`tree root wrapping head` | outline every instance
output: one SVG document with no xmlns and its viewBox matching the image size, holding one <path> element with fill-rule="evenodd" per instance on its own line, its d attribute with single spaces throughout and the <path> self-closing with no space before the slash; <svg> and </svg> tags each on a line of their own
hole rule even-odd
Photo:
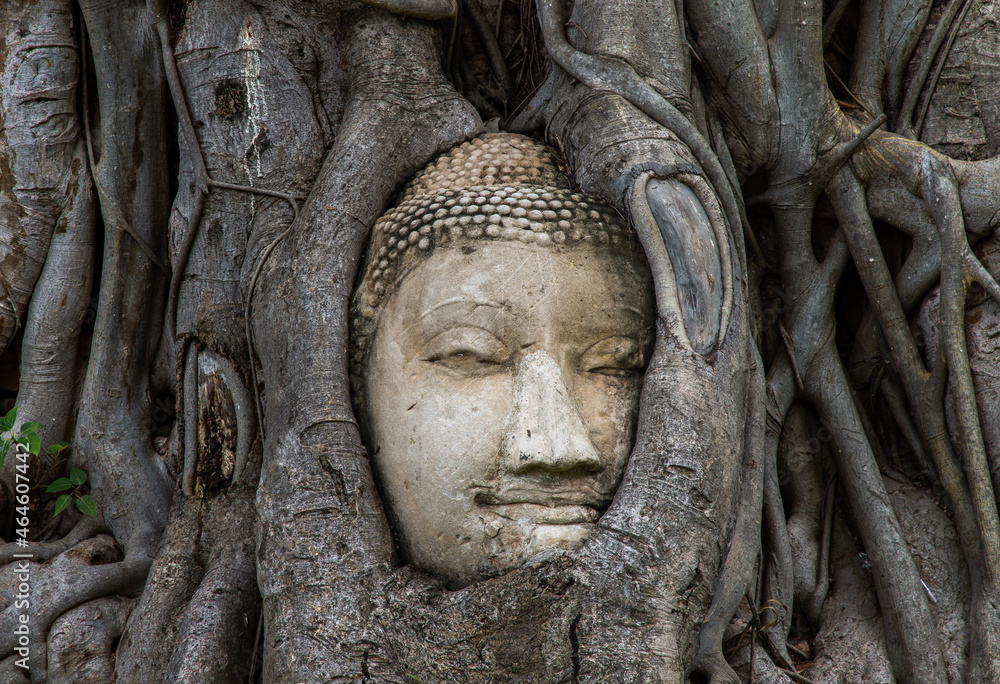
<svg viewBox="0 0 1000 684">
<path fill-rule="evenodd" d="M 368 265 L 354 297 L 353 386 L 372 457 L 405 560 L 456 587 L 512 570 L 544 550 L 579 548 L 612 500 L 633 444 L 642 377 L 651 351 L 654 315 L 652 279 L 637 236 L 605 202 L 572 191 L 543 146 L 519 135 L 487 135 L 452 150 L 411 180 L 400 202 L 377 222 L 368 250 Z"/>
</svg>

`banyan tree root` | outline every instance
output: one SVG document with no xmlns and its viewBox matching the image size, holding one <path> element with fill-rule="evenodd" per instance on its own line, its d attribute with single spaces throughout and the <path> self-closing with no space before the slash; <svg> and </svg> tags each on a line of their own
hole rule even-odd
<svg viewBox="0 0 1000 684">
<path fill-rule="evenodd" d="M 816 674 L 834 670 L 833 659 L 864 643 L 869 676 L 996 680 L 997 515 L 962 338 L 965 287 L 974 280 L 995 296 L 1000 290 L 972 256 L 968 244 L 995 228 L 998 163 L 955 163 L 913 142 L 875 130 L 882 122 L 873 116 L 860 128 L 843 116 L 826 87 L 819 47 L 830 38 L 819 3 L 691 3 L 686 9 L 701 62 L 728 114 L 720 122 L 692 92 L 683 22 L 672 2 L 655 6 L 653 22 L 632 3 L 579 3 L 567 30 L 551 2 L 542 5 L 547 37 L 556 63 L 584 84 L 555 69 L 546 90 L 550 133 L 564 141 L 584 187 L 604 196 L 648 229 L 647 249 L 661 245 L 658 290 L 677 286 L 661 316 L 661 335 L 709 356 L 729 314 L 696 277 L 674 266 L 679 251 L 698 251 L 744 222 L 735 178 L 763 169 L 772 185 L 758 200 L 773 209 L 784 249 L 779 265 L 790 304 L 782 325 L 783 350 L 768 374 L 765 440 L 744 446 L 743 462 L 761 448 L 762 480 L 743 477 L 743 506 L 719 512 L 723 526 L 710 534 L 738 542 L 724 563 L 716 551 L 694 554 L 681 587 L 692 613 L 712 615 L 702 634 L 718 662 L 719 628 L 747 585 L 758 545 L 742 543 L 763 497 L 764 596 L 746 592 L 758 607 L 774 599 L 789 609 L 765 636 L 779 664 L 792 615 L 805 614 L 820 630 Z M 552 660 L 561 675 L 598 681 L 617 665 L 647 673 L 639 659 L 601 643 L 601 634 L 635 637 L 620 625 L 631 610 L 683 637 L 658 641 L 670 663 L 694 663 L 693 626 L 671 624 L 674 592 L 645 570 L 677 550 L 662 533 L 608 517 L 590 555 L 578 566 L 554 558 L 476 591 L 454 596 L 422 578 L 382 573 L 392 548 L 349 408 L 343 369 L 283 340 L 291 323 L 311 348 L 346 346 L 346 332 L 317 328 L 343 319 L 361 234 L 412 167 L 476 130 L 478 119 L 439 76 L 432 30 L 389 17 L 361 14 L 349 60 L 360 74 L 313 200 L 293 232 L 271 220 L 249 218 L 252 235 L 242 285 L 249 324 L 267 347 L 260 356 L 267 384 L 268 460 L 261 495 L 261 583 L 267 605 L 271 673 L 283 673 L 299 657 L 304 671 L 331 669 L 346 676 L 393 671 L 392 654 L 375 646 L 394 615 L 430 616 L 446 601 L 454 617 L 469 605 L 484 607 L 503 582 L 547 581 Z M 168 537 L 179 546 L 162 561 L 198 558 L 198 552 L 179 543 L 220 481 L 253 479 L 253 465 L 239 473 L 253 431 L 243 377 L 246 356 L 196 329 L 185 306 L 215 274 L 194 273 L 212 253 L 197 243 L 199 218 L 226 215 L 224 200 L 205 198 L 206 188 L 245 190 L 186 167 L 202 157 L 187 106 L 182 107 L 182 192 L 198 197 L 178 200 L 170 285 L 154 272 L 166 264 L 164 227 L 144 217 L 164 216 L 162 122 L 145 122 L 143 164 L 135 169 L 135 117 L 110 105 L 143 93 L 142 110 L 153 117 L 167 86 L 179 92 L 185 83 L 168 65 L 165 83 L 136 74 L 142 62 L 126 49 L 133 38 L 170 63 L 162 11 L 153 37 L 141 3 L 82 3 L 94 43 L 118 51 L 112 59 L 94 54 L 101 98 L 102 155 L 96 169 L 110 248 L 88 382 L 76 441 L 80 455 L 89 457 L 104 519 L 127 555 L 117 566 L 130 583 L 121 587 L 108 570 L 80 567 L 65 560 L 89 548 L 86 541 L 38 570 L 67 626 L 88 618 L 78 602 L 104 591 L 135 591 L 167 521 L 173 483 L 148 443 L 147 370 L 159 334 L 160 318 L 134 340 L 115 333 L 118 324 L 140 330 L 167 299 L 166 338 L 189 338 L 188 448 L 178 450 L 188 468 Z M 922 507 L 883 474 L 870 426 L 831 340 L 834 293 L 849 257 L 859 266 L 872 306 L 869 338 L 857 344 L 875 368 L 886 358 L 893 366 L 882 390 L 913 447 L 943 484 L 956 521 L 971 587 L 969 672 L 955 654 L 965 639 L 947 616 L 967 599 L 940 590 L 949 573 L 926 565 L 905 516 Z M 833 432 L 840 487 L 845 491 L 871 567 L 861 567 L 837 514 L 835 486 L 809 493 L 809 511 L 822 510 L 822 522 L 803 533 L 795 506 L 787 528 L 776 475 L 779 427 L 795 398 L 809 400 Z M 867 46 L 850 85 L 876 114 L 885 90 L 889 115 L 898 107 L 901 76 L 928 5 L 866 4 L 860 42 Z M 245 549 L 221 544 L 157 613 L 232 586 L 218 569 L 238 566 L 240 581 L 252 582 Z M 156 662 L 190 679 L 202 653 L 191 635 L 238 617 L 235 612 L 200 613 L 193 606 L 181 621 L 181 647 L 157 653 Z M 905 317 L 940 277 L 942 352 L 924 363 L 906 328 Z M 704 230 L 682 235 L 656 215 L 657 195 L 692 192 L 708 220 Z M 889 221 L 914 238 L 914 249 L 893 283 L 869 217 Z M 214 486 L 202 428 L 217 416 L 235 417 L 236 433 Z M 824 596 L 831 579 L 871 598 L 853 636 L 832 619 L 843 595 Z M 826 191 L 843 228 L 813 255 L 813 209 Z M 305 266 L 337 274 L 335 282 L 304 293 L 299 311 L 274 294 L 295 285 Z M 624 164 L 605 166 L 588 123 L 612 118 Z M 453 2 L 376 2 L 369 4 L 429 20 L 452 16 Z M 743 290 L 746 264 L 738 246 L 705 272 L 734 271 L 724 291 Z M 351 612 L 404 585 L 402 605 L 375 601 L 384 623 L 376 628 Z M 20 321 L 32 286 L 17 283 L 18 296 L 0 300 L 7 321 Z M 52 556 L 99 529 L 88 523 L 61 542 L 35 547 L 38 559 Z M 332 605 L 346 617 L 336 626 L 298 626 L 301 611 L 323 614 Z M 673 39 L 681 48 L 670 64 L 652 64 L 640 58 Z M 134 171 L 141 197 L 129 199 L 108 169 Z M 615 51 L 607 37 L 623 27 L 636 38 L 636 55 Z M 959 441 L 950 444 L 943 397 L 950 382 Z M 791 544 L 817 544 L 807 555 L 814 577 L 792 561 Z M 637 461 L 654 471 L 662 465 L 647 434 Z M 63 676 L 63 643 L 49 642 L 51 677 Z M 640 475 L 629 480 L 625 491 L 641 500 L 655 485 Z M 125 411 L 103 396 L 112 392 L 135 393 L 137 406 Z M 108 618 L 93 644 L 105 650 L 120 618 Z M 45 257 L 42 228 L 19 258 Z M 918 86 L 910 86 L 898 126 L 908 127 Z M 674 405 L 668 400 L 643 418 L 652 427 Z M 645 592 L 649 604 L 630 604 L 621 587 Z M 749 646 L 750 667 L 764 676 L 758 646 Z M 244 646 L 254 630 L 249 617 L 234 638 Z M 304 380 L 287 370 L 308 363 L 316 375 Z M 906 16 L 893 26 L 874 26 L 874 16 Z M 493 662 L 517 669 L 516 656 L 492 654 Z M 40 3 L 60 10 L 50 15 L 67 21 L 66 3 Z M 12 3 L 0 10 L 5 20 L 28 5 Z M 727 665 L 717 662 L 709 676 L 732 677 Z M 23 102 L 26 116 L 47 102 L 42 98 Z M 317 552 L 304 560 L 288 539 Z M 364 198 L 355 191 L 362 174 L 371 183 Z M 57 583 L 48 573 L 56 567 L 72 579 Z M 872 585 L 877 587 L 883 616 L 875 615 Z M 241 593 L 225 609 L 254 603 Z M 150 496 L 133 511 L 135 490 Z M 77 270 L 90 272 L 80 248 Z M 133 358 L 113 358 L 123 350 L 139 350 Z M 615 610 L 598 613 L 608 595 Z M 538 598 L 521 594 L 526 611 Z M 62 90 L 53 101 L 76 102 Z M 510 625 L 498 619 L 491 637 Z M 426 653 L 411 656 L 434 667 Z M 465 644 L 458 625 L 453 643 Z"/>
<path fill-rule="evenodd" d="M 961 442 L 966 445 L 971 491 L 966 493 L 944 425 L 943 375 L 926 372 L 910 338 L 902 310 L 912 306 L 937 277 L 934 265 L 935 240 L 941 240 L 941 279 L 946 279 L 944 263 L 951 258 L 950 296 L 960 297 L 968 270 L 966 232 L 974 236 L 992 223 L 994 208 L 982 207 L 982 199 L 997 182 L 992 163 L 969 164 L 949 161 L 923 147 L 882 132 L 875 134 L 829 186 L 815 175 L 816 154 L 848 139 L 855 130 L 826 93 L 818 30 L 822 9 L 818 4 L 795 5 L 779 3 L 778 25 L 767 39 L 773 50 L 761 67 L 770 77 L 788 127 L 770 139 L 781 143 L 757 154 L 756 163 L 768 171 L 772 189 L 812 181 L 814 196 L 826 189 L 833 201 L 878 319 L 892 350 L 894 368 L 917 415 L 923 450 L 929 453 L 952 501 L 972 574 L 972 585 L 991 597 L 988 575 L 977 581 L 975 568 L 997 567 L 992 558 L 995 536 L 995 498 L 989 495 L 980 438 L 970 419 Z M 837 397 L 851 392 L 834 355 L 826 354 L 823 374 L 810 374 L 809 367 L 821 358 L 802 352 L 816 320 L 830 314 L 835 280 L 822 283 L 813 259 L 807 240 L 812 233 L 813 202 L 807 193 L 796 198 L 769 198 L 779 228 L 785 266 L 782 285 L 792 305 L 785 317 L 786 340 L 804 395 L 812 400 L 826 421 L 836 420 L 835 440 L 842 455 L 869 442 L 862 415 L 843 421 L 857 411 L 852 402 L 836 402 Z M 879 590 L 896 677 L 918 672 L 940 682 L 946 677 L 941 659 L 926 654 L 939 652 L 918 573 L 911 571 L 896 598 L 885 597 L 888 575 L 898 576 L 900 564 L 882 562 L 871 552 L 888 544 L 865 541 Z M 869 217 L 884 218 L 913 236 L 933 234 L 933 238 L 920 238 L 911 277 L 896 292 Z M 863 99 L 879 91 L 886 76 L 890 85 L 897 80 L 921 21 L 916 16 L 906 29 L 909 37 L 891 47 L 902 51 L 876 67 L 889 70 L 873 74 L 857 66 L 857 85 Z M 759 29 L 733 23 L 710 34 L 712 46 L 701 40 L 702 54 L 721 75 L 729 66 L 717 56 Z M 842 459 L 840 477 L 864 536 L 874 529 L 864 522 L 870 498 L 849 495 L 858 471 L 846 473 Z M 964 377 L 959 336 L 953 333 L 952 354 L 958 355 L 947 365 Z M 948 311 L 952 330 L 960 330 L 961 304 L 953 298 Z M 861 33 L 882 47 L 865 55 L 879 55 L 887 38 L 867 27 Z M 965 417 L 978 415 L 967 390 L 960 410 Z M 803 283 L 817 282 L 816 298 L 801 296 Z M 719 82 L 718 86 L 733 99 L 741 85 Z M 899 636 L 905 632 L 919 646 L 900 648 Z M 835 394 L 822 389 L 830 385 L 831 372 L 841 390 Z M 797 330 L 793 322 L 803 315 L 813 323 Z M 897 610 L 909 626 L 900 629 L 891 613 Z M 986 657 L 987 647 L 971 659 L 973 668 Z M 732 30 L 732 39 L 719 42 L 719 30 Z M 729 113 L 750 112 L 754 105 L 742 105 Z M 986 633 L 992 629 L 988 621 L 976 620 Z M 900 555 L 903 565 L 912 568 L 912 561 Z M 847 449 L 852 431 L 858 437 Z M 747 120 L 752 129 L 761 119 Z M 891 543 L 900 548 L 900 534 Z M 951 248 L 944 246 L 950 230 Z M 954 228 L 964 215 L 965 225 Z"/>
<path fill-rule="evenodd" d="M 699 651 L 690 667 L 690 671 L 702 674 L 711 682 L 739 682 L 738 678 L 726 660 L 723 651 L 725 631 L 743 596 L 755 591 L 754 571 L 760 559 L 760 514 L 763 489 L 764 465 L 758 461 L 763 450 L 762 443 L 747 448 L 744 460 L 744 481 L 741 487 L 740 505 L 726 557 L 721 568 L 716 588 L 699 636 Z M 758 391 L 757 406 L 763 407 L 763 402 L 759 400 L 764 392 Z M 758 431 L 752 434 L 761 442 L 763 436 Z M 761 419 L 759 415 L 751 415 L 750 419 Z"/>
<path fill-rule="evenodd" d="M 786 475 L 784 479 L 789 492 L 787 529 L 794 567 L 794 605 L 803 607 L 806 619 L 814 626 L 819 623 L 821 609 L 829 587 L 829 548 L 836 480 L 828 472 L 832 457 L 829 451 L 830 434 L 817 421 L 814 414 L 801 404 L 796 404 L 787 415 L 777 466 Z"/>
<path fill-rule="evenodd" d="M 259 445 L 246 472 L 247 479 L 234 482 L 223 491 L 213 488 L 225 475 L 221 472 L 208 473 L 209 468 L 219 468 L 219 462 L 199 464 L 198 496 L 178 495 L 143 594 L 118 646 L 116 669 L 118 681 L 141 682 L 163 679 L 166 672 L 173 682 L 246 681 L 251 674 L 249 667 L 257 635 L 260 601 L 256 586 L 254 538 L 248 533 L 255 521 L 254 500 L 256 477 L 260 464 Z M 200 457 L 209 461 L 211 450 L 201 450 Z"/>
<path fill-rule="evenodd" d="M 37 602 L 31 616 L 28 652 L 19 655 L 28 655 L 33 681 L 46 681 L 47 654 L 46 641 L 51 627 L 55 620 L 69 609 L 91 600 L 117 594 L 134 595 L 142 588 L 149 562 L 131 562 L 123 558 L 113 539 L 105 534 L 84 541 L 47 564 L 40 565 L 31 561 L 18 561 L 2 569 L 8 582 L 4 597 L 5 607 L 0 617 L 6 635 L 0 642 L 0 654 L 6 656 L 22 645 L 16 632 L 21 611 L 13 600 L 21 581 L 17 574 L 27 565 L 31 591 Z"/>
<path fill-rule="evenodd" d="M 119 638 L 124 630 L 126 621 L 136 604 L 136 600 L 120 596 L 114 596 L 94 600 L 79 606 L 62 615 L 53 623 L 48 636 L 48 655 L 47 682 L 51 684 L 102 684 L 115 680 L 115 653 Z"/>
<path fill-rule="evenodd" d="M 833 543 L 831 557 L 831 578 L 837 589 L 826 602 L 813 644 L 813 664 L 803 673 L 815 682 L 830 681 L 835 678 L 846 677 L 848 681 L 896 681 L 894 671 L 886 645 L 885 629 L 876 590 L 872 582 L 867 557 L 860 554 L 841 518 L 834 523 Z"/>
<path fill-rule="evenodd" d="M 28 311 L 21 348 L 20 385 L 16 429 L 28 421 L 40 423 L 41 450 L 39 457 L 48 461 L 55 460 L 47 455 L 47 446 L 67 439 L 73 413 L 74 394 L 66 389 L 74 387 L 79 376 L 77 360 L 80 334 L 85 317 L 90 310 L 93 273 L 95 220 L 92 185 L 82 142 L 78 139 L 72 165 L 80 171 L 74 179 L 76 190 L 56 224 L 45 263 L 37 281 Z M 13 458 L 2 473 L 5 484 L 14 485 Z M 48 470 L 53 464 L 47 461 L 39 470 Z"/>
<path fill-rule="evenodd" d="M 133 53 L 156 52 L 144 8 L 125 3 L 111 5 L 85 2 L 80 7 L 93 41 L 104 47 L 93 55 L 100 101 L 101 159 L 91 170 L 99 195 L 107 229 L 102 282 L 89 361 L 73 443 L 76 458 L 83 457 L 89 463 L 89 479 L 101 523 L 116 536 L 86 539 L 43 566 L 31 562 L 36 609 L 31 614 L 31 670 L 34 681 L 46 681 L 46 636 L 56 618 L 84 602 L 118 594 L 135 597 L 141 590 L 166 517 L 173 484 L 163 472 L 147 431 L 152 407 L 148 401 L 120 402 L 118 396 L 148 397 L 148 370 L 158 336 L 158 320 L 148 312 L 161 310 L 165 290 L 155 251 L 163 251 L 167 201 L 166 158 L 162 112 L 163 84 L 157 67 Z M 13 636 L 19 610 L 9 605 L 0 618 Z M 10 636 L 0 643 L 0 653 L 6 657 L 18 645 Z M 121 100 L 140 103 L 136 108 L 117 106 Z M 46 555 L 58 547 L 48 546 L 43 549 Z M 93 529 L 83 525 L 79 536 Z"/>
<path fill-rule="evenodd" d="M 5 48 L 0 63 L 0 108 L 4 113 L 3 135 L 0 139 L 0 158 L 6 160 L 2 173 L 5 179 L 0 192 L 0 290 L 0 352 L 6 349 L 16 331 L 23 323 L 29 300 L 47 256 L 53 232 L 60 219 L 65 223 L 75 201 L 84 167 L 79 157 L 73 158 L 81 135 L 76 113 L 76 93 L 79 71 L 73 26 L 74 3 L 67 0 L 5 2 L 0 14 Z M 46 75 L 41 79 L 35 77 L 40 71 Z"/>
<path fill-rule="evenodd" d="M 76 47 L 73 2 L 48 0 L 44 2 L 6 3 L 0 11 L 0 21 L 9 47 L 0 58 L 0 106 L 5 118 L 0 143 L 0 158 L 6 161 L 0 172 L 5 179 L 0 190 L 0 326 L 0 353 L 7 347 L 16 329 L 24 328 L 21 356 L 18 426 L 28 421 L 40 423 L 43 447 L 66 439 L 74 398 L 68 388 L 74 384 L 79 333 L 89 302 L 93 269 L 93 193 L 76 112 L 77 85 L 80 71 Z M 2 474 L 5 492 L 14 482 L 14 460 L 8 458 Z"/>
<path fill-rule="evenodd" d="M 70 532 L 61 538 L 50 542 L 31 544 L 30 551 L 33 560 L 40 562 L 45 562 L 68 550 L 83 541 L 106 529 L 102 522 L 91 516 L 84 516 L 77 523 Z M 15 542 L 11 542 L 0 546 L 0 566 L 6 565 L 14 561 L 15 555 L 25 553 L 25 549 Z"/>
<path fill-rule="evenodd" d="M 346 363 L 337 354 L 313 355 L 311 348 L 347 350 L 347 306 L 365 233 L 402 182 L 433 156 L 477 132 L 481 124 L 477 116 L 443 78 L 432 27 L 366 9 L 353 18 L 348 50 L 354 73 L 340 133 L 313 188 L 311 198 L 288 236 L 278 244 L 248 297 L 253 299 L 252 326 L 266 390 L 264 461 L 258 493 L 258 581 L 265 604 L 264 678 L 269 681 L 315 681 L 322 677 L 363 678 L 365 672 L 379 673 L 377 646 L 381 640 L 362 612 L 372 594 L 361 582 L 363 574 L 391 559 L 391 540 L 350 405 Z M 310 275 L 296 272 L 299 268 L 332 274 L 312 287 Z M 309 345 L 301 345 L 286 334 L 293 327 Z M 366 178 L 366 193 L 357 192 L 358 178 Z M 315 621 L 302 621 L 303 610 L 316 617 Z"/>
</svg>

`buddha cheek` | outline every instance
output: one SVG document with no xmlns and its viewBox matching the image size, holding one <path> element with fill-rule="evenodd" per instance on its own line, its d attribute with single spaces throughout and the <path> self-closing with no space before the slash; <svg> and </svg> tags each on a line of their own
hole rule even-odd
<svg viewBox="0 0 1000 684">
<path fill-rule="evenodd" d="M 413 550 L 418 544 L 429 543 L 443 554 L 463 553 L 456 546 L 474 545 L 483 535 L 477 514 L 472 486 L 490 481 L 497 472 L 497 454 L 502 437 L 503 419 L 509 407 L 510 381 L 503 374 L 475 379 L 442 377 L 441 373 L 434 372 L 416 379 L 413 386 L 421 397 L 411 409 L 402 411 L 399 417 L 406 425 L 405 441 L 400 445 L 402 454 L 394 466 L 380 468 L 389 489 L 399 489 L 392 484 L 400 481 L 400 472 L 411 472 L 413 479 L 406 493 L 411 515 L 398 520 L 400 531 Z"/>
</svg>

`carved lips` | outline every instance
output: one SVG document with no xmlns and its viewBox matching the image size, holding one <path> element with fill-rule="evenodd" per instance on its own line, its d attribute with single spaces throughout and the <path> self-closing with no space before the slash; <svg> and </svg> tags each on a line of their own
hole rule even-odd
<svg viewBox="0 0 1000 684">
<path fill-rule="evenodd" d="M 607 502 L 590 492 L 571 491 L 519 490 L 511 490 L 501 494 L 495 492 L 485 491 L 478 492 L 474 499 L 477 504 L 504 518 L 514 521 L 542 524 L 565 525 L 591 523 L 595 522 L 607 506 Z"/>
<path fill-rule="evenodd" d="M 586 506 L 557 505 L 552 507 L 538 504 L 525 503 L 497 505 L 488 506 L 491 510 L 501 517 L 520 522 L 530 522 L 538 524 L 578 524 L 595 522 L 600 517 L 600 512 L 596 509 Z"/>
</svg>

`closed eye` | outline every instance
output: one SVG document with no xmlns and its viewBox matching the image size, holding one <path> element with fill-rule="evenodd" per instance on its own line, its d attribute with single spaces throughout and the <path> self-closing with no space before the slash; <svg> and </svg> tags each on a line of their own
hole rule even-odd
<svg viewBox="0 0 1000 684">
<path fill-rule="evenodd" d="M 441 366 L 465 375 L 485 375 L 499 371 L 510 358 L 511 354 L 506 345 L 490 332 L 482 328 L 470 326 L 460 326 L 443 331 L 430 340 L 424 347 L 421 354 L 422 360 Z"/>
<path fill-rule="evenodd" d="M 646 365 L 645 351 L 644 346 L 635 337 L 613 336 L 604 339 L 594 344 L 582 354 L 579 360 L 579 369 L 584 372 L 596 373 L 613 377 L 628 377 L 642 372 Z"/>
</svg>

